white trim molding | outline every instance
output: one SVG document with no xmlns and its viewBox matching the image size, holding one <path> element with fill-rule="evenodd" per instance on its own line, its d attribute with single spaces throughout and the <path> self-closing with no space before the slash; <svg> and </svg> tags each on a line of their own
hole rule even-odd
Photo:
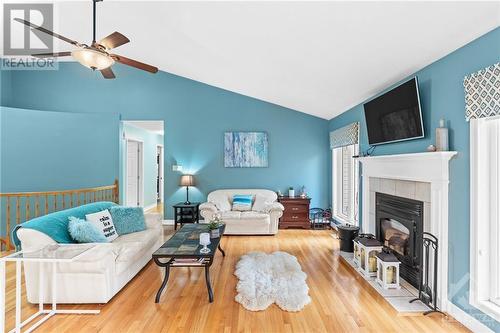
<svg viewBox="0 0 500 333">
<path fill-rule="evenodd" d="M 376 156 L 358 158 L 362 165 L 362 184 L 363 188 L 362 195 L 362 232 L 375 234 L 376 227 L 375 222 L 370 220 L 370 178 L 382 178 L 430 183 L 431 192 L 430 203 L 430 230 L 425 230 L 435 235 L 438 239 L 442 249 L 439 253 L 438 290 L 437 305 L 445 313 L 448 309 L 448 253 L 447 249 L 448 241 L 448 195 L 449 173 L 449 161 L 458 153 L 453 151 L 447 152 L 432 152 L 405 154 Z"/>
<path fill-rule="evenodd" d="M 491 329 L 469 314 L 454 304 L 450 300 L 448 303 L 448 309 L 447 313 L 451 316 L 469 329 L 473 332 L 478 333 L 495 333 Z"/>
<path fill-rule="evenodd" d="M 500 197 L 500 180 L 497 173 L 500 168 L 500 154 L 498 150 L 500 146 L 500 116 L 487 118 L 475 119 L 470 120 L 470 247 L 470 304 L 495 320 L 500 321 L 500 305 L 490 300 L 498 296 L 498 286 L 500 266 L 498 255 L 498 238 L 500 233 L 498 223 L 500 212 L 498 204 Z"/>
</svg>

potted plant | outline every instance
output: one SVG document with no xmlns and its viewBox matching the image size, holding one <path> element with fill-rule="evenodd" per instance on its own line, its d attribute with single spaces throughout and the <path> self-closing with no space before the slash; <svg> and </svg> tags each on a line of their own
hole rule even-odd
<svg viewBox="0 0 500 333">
<path fill-rule="evenodd" d="M 289 187 L 288 192 L 289 197 L 293 197 L 291 198 L 295 197 L 295 192 L 293 187 Z"/>
<path fill-rule="evenodd" d="M 210 233 L 210 238 L 216 238 L 220 237 L 220 225 L 221 227 L 223 223 L 220 217 L 220 215 L 216 214 L 209 223 L 208 225 Z"/>
</svg>

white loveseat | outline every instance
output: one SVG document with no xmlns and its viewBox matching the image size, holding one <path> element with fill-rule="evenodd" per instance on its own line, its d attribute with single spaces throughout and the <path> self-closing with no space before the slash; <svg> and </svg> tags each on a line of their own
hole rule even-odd
<svg viewBox="0 0 500 333">
<path fill-rule="evenodd" d="M 284 207 L 277 201 L 277 196 L 275 192 L 264 189 L 224 189 L 214 191 L 209 194 L 207 198 L 207 202 L 200 205 L 200 214 L 207 222 L 211 220 L 215 214 L 219 214 L 222 220 L 226 225 L 225 234 L 234 235 L 275 235 L 278 231 L 278 222 L 283 213 Z M 247 195 L 249 194 L 253 196 L 253 201 L 252 210 L 248 211 L 235 211 L 231 210 L 233 196 L 238 194 Z M 264 200 L 265 204 L 256 211 L 254 205 L 258 195 L 260 201 Z"/>
<path fill-rule="evenodd" d="M 106 303 L 117 293 L 152 259 L 152 253 L 160 247 L 163 239 L 161 224 L 161 218 L 159 214 L 145 214 L 147 230 L 120 236 L 110 243 L 99 243 L 76 261 L 69 263 L 57 263 L 57 284 L 56 297 L 57 303 Z M 22 228 L 16 231 L 23 250 L 27 252 L 34 251 L 48 245 L 58 244 L 44 233 L 33 229 Z M 39 263 L 24 262 L 27 297 L 30 303 L 38 303 L 39 279 Z M 51 276 L 52 268 L 51 264 L 44 264 L 44 303 L 51 303 Z"/>
</svg>

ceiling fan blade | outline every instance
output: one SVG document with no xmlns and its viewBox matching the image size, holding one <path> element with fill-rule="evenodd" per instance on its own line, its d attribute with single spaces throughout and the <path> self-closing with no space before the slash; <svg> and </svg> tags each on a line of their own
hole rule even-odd
<svg viewBox="0 0 500 333">
<path fill-rule="evenodd" d="M 113 32 L 113 33 L 104 38 L 97 43 L 101 45 L 104 47 L 108 50 L 118 47 L 131 41 L 128 38 L 122 34 L 118 32 Z"/>
<path fill-rule="evenodd" d="M 114 73 L 111 68 L 112 67 L 109 67 L 101 70 L 100 71 L 105 79 L 114 79 L 115 77 Z"/>
<path fill-rule="evenodd" d="M 158 72 L 158 68 L 138 61 L 118 55 L 114 54 L 110 54 L 110 55 L 114 60 L 123 64 L 137 68 L 146 71 L 153 73 L 157 73 Z"/>
<path fill-rule="evenodd" d="M 63 36 L 49 30 L 40 26 L 38 26 L 28 21 L 18 18 L 14 18 L 14 20 L 29 26 L 34 29 L 45 33 L 51 35 L 56 38 L 60 39 L 68 43 L 78 46 L 80 46 L 80 44 L 76 41 L 75 41 Z"/>
<path fill-rule="evenodd" d="M 46 53 L 32 54 L 31 56 L 39 58 L 45 58 L 58 57 L 71 56 L 71 52 L 57 52 L 55 53 Z"/>
</svg>

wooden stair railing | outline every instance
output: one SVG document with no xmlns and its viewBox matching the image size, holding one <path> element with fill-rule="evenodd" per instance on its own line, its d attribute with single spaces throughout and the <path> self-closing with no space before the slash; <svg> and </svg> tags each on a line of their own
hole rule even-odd
<svg viewBox="0 0 500 333">
<path fill-rule="evenodd" d="M 5 226 L 5 232 L 0 233 L 0 251 L 11 250 L 14 248 L 11 242 L 10 234 L 14 226 L 39 216 L 89 203 L 101 201 L 111 201 L 117 203 L 119 202 L 119 184 L 117 179 L 114 184 L 105 186 L 69 190 L 36 192 L 22 192 L 0 193 L 0 227 Z"/>
</svg>

